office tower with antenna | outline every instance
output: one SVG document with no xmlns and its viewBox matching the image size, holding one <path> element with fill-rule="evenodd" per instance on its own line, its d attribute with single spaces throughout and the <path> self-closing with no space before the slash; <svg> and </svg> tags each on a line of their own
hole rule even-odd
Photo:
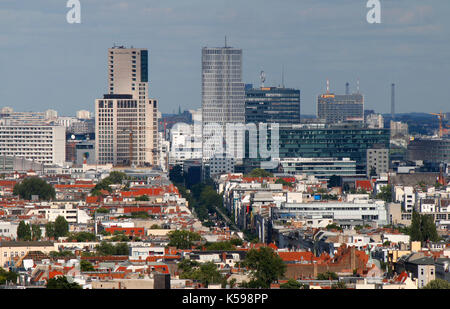
<svg viewBox="0 0 450 309">
<path fill-rule="evenodd" d="M 268 123 L 291 124 L 295 124 L 300 123 L 300 89 L 285 88 L 284 81 L 280 87 L 268 87 L 264 85 L 266 78 L 264 71 L 261 71 L 260 77 L 261 83 L 261 88 L 249 88 L 245 90 L 246 97 L 245 102 L 245 119 L 246 123 Z"/>
<path fill-rule="evenodd" d="M 317 116 L 319 119 L 323 119 L 328 123 L 353 122 L 364 122 L 364 99 L 363 95 L 359 93 L 359 80 L 357 83 L 357 93 L 350 94 L 348 83 L 346 85 L 346 95 L 340 95 L 330 92 L 330 83 L 327 79 L 326 89 L 326 93 L 318 96 L 317 103 Z"/>
</svg>

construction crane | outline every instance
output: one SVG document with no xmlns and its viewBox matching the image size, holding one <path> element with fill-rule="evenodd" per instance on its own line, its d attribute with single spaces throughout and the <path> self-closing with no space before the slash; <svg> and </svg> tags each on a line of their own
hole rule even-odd
<svg viewBox="0 0 450 309">
<path fill-rule="evenodd" d="M 448 125 L 444 125 L 443 123 L 444 117 L 444 113 L 443 115 L 442 110 L 439 114 L 435 113 L 429 113 L 432 115 L 438 116 L 439 120 L 439 137 L 441 138 L 446 134 L 447 134 L 449 130 L 446 128 L 450 128 L 450 126 Z"/>
<path fill-rule="evenodd" d="M 124 132 L 128 132 L 129 136 L 129 166 L 132 166 L 133 154 L 133 129 L 131 121 L 130 124 L 129 128 L 123 129 L 121 130 Z"/>
</svg>

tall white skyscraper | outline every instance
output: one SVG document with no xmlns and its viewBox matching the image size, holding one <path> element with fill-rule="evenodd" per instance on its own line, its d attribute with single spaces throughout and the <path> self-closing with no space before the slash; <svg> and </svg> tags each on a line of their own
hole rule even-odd
<svg viewBox="0 0 450 309">
<path fill-rule="evenodd" d="M 212 48 L 204 47 L 202 50 L 202 111 L 203 133 L 203 159 L 208 159 L 225 152 L 229 152 L 231 146 L 235 149 L 242 146 L 242 140 L 238 137 L 234 140 L 233 145 L 227 145 L 225 142 L 227 124 L 245 124 L 245 93 L 244 84 L 242 81 L 242 49 L 238 49 L 230 47 L 224 47 Z"/>
<path fill-rule="evenodd" d="M 101 99 L 95 100 L 96 130 L 96 159 L 99 164 L 111 163 L 117 165 L 158 166 L 157 112 L 157 101 L 149 98 L 148 71 L 148 49 L 128 48 L 121 46 L 108 49 L 108 93 Z"/>
</svg>

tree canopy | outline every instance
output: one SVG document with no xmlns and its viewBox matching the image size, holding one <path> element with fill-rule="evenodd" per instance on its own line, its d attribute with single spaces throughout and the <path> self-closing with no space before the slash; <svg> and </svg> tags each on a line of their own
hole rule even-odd
<svg viewBox="0 0 450 309">
<path fill-rule="evenodd" d="M 50 200 L 55 199 L 56 195 L 55 189 L 49 184 L 44 180 L 38 177 L 29 177 L 24 179 L 21 183 L 17 183 L 14 187 L 13 192 L 14 195 L 18 195 L 21 198 L 27 200 L 31 200 L 33 195 L 39 196 L 39 200 L 46 200 L 46 201 Z"/>
<path fill-rule="evenodd" d="M 326 271 L 328 272 L 321 273 L 317 275 L 317 280 L 338 280 L 339 277 L 338 276 L 336 273 L 330 271 Z"/>
<path fill-rule="evenodd" d="M 436 226 L 431 215 L 422 215 L 417 212 L 413 210 L 412 218 L 412 222 L 409 228 L 409 234 L 412 241 L 422 241 L 420 242 L 429 241 L 438 241 L 439 237 L 437 233 Z"/>
<path fill-rule="evenodd" d="M 47 289 L 82 289 L 82 288 L 79 284 L 75 282 L 69 283 L 66 277 L 64 276 L 59 276 L 61 277 L 53 278 L 49 279 L 46 286 Z"/>
<path fill-rule="evenodd" d="M 109 192 L 112 192 L 110 185 L 115 184 L 122 184 L 123 180 L 127 179 L 127 175 L 125 173 L 117 171 L 112 171 L 109 175 L 109 176 L 105 178 L 98 183 L 96 185 L 91 191 L 92 196 L 101 195 L 101 190 L 105 190 Z"/>
<path fill-rule="evenodd" d="M 32 234 L 31 229 L 29 224 L 25 223 L 25 221 L 20 221 L 20 222 L 17 229 L 17 239 L 19 240 L 26 241 L 30 241 L 32 237 Z"/>
<path fill-rule="evenodd" d="M 64 217 L 62 216 L 58 216 L 55 221 L 56 222 L 48 222 L 45 227 L 46 229 L 46 233 L 47 237 L 51 237 L 55 238 L 68 236 L 69 232 L 69 227 L 68 223 Z"/>
<path fill-rule="evenodd" d="M 226 280 L 220 273 L 218 270 L 217 265 L 212 262 L 201 263 L 201 264 L 195 261 L 188 260 L 184 259 L 179 265 L 179 269 L 182 271 L 179 278 L 186 279 L 190 279 L 199 281 L 206 286 L 210 284 L 224 284 Z"/>
<path fill-rule="evenodd" d="M 259 168 L 255 168 L 247 175 L 245 176 L 250 177 L 273 177 L 273 174 L 263 169 Z"/>
<path fill-rule="evenodd" d="M 263 288 L 269 288 L 271 283 L 277 280 L 283 276 L 286 270 L 286 266 L 282 259 L 276 254 L 272 248 L 268 247 L 262 247 L 258 249 L 252 249 L 248 251 L 246 256 L 244 260 L 241 265 L 248 268 L 252 270 L 251 279 L 248 286 L 254 288 L 258 287 Z"/>
<path fill-rule="evenodd" d="M 118 243 L 114 245 L 109 243 L 105 241 L 102 241 L 96 248 L 97 254 L 104 256 L 109 255 L 129 255 L 129 246 L 125 243 Z"/>
<path fill-rule="evenodd" d="M 392 187 L 389 183 L 388 185 L 381 187 L 380 191 L 376 196 L 377 200 L 378 199 L 384 200 L 387 203 L 391 203 L 392 201 Z"/>
<path fill-rule="evenodd" d="M 169 246 L 173 246 L 177 248 L 178 249 L 190 249 L 193 245 L 195 241 L 199 241 L 201 240 L 201 236 L 197 233 L 185 230 L 175 230 L 177 231 L 172 231 L 168 233 L 169 238 L 170 242 L 169 241 Z"/>
<path fill-rule="evenodd" d="M 9 271 L 7 271 L 4 269 L 0 267 L 0 284 L 5 284 L 7 281 L 10 282 L 16 283 L 18 275 L 17 273 Z"/>
<path fill-rule="evenodd" d="M 428 284 L 423 287 L 423 289 L 450 289 L 450 282 L 446 281 L 447 280 L 439 279 L 439 278 L 429 282 Z"/>
</svg>

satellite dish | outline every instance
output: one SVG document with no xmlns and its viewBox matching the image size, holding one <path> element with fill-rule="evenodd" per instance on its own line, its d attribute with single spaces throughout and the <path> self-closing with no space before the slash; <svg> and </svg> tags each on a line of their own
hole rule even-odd
<svg viewBox="0 0 450 309">
<path fill-rule="evenodd" d="M 264 71 L 261 71 L 260 76 L 261 84 L 262 88 L 264 85 L 265 80 L 266 82 L 266 75 Z"/>
</svg>

